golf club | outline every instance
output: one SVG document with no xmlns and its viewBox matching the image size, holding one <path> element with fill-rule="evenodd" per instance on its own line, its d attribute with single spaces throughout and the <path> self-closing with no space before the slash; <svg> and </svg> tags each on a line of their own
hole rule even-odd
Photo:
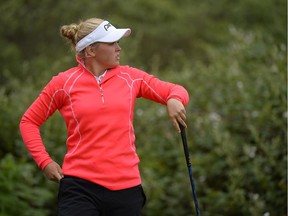
<svg viewBox="0 0 288 216">
<path fill-rule="evenodd" d="M 190 180 L 191 185 L 192 189 L 194 202 L 197 215 L 198 216 L 200 216 L 200 210 L 197 198 L 196 189 L 193 176 L 192 169 L 192 164 L 191 166 L 189 151 L 187 143 L 186 132 L 184 126 L 183 126 L 180 124 L 179 124 L 181 132 L 181 136 L 184 150 L 186 161 L 186 162 L 188 169 Z"/>
</svg>

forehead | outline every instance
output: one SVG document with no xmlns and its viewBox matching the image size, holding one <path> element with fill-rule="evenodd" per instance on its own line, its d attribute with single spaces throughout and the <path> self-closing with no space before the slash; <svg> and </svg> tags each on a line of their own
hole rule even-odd
<svg viewBox="0 0 288 216">
<path fill-rule="evenodd" d="M 100 42 L 94 43 L 96 44 L 92 46 L 96 47 L 94 46 L 98 47 L 96 46 L 100 47 L 99 46 L 103 47 L 107 46 L 111 46 L 119 43 L 119 41 L 115 41 L 117 42 Z"/>
<path fill-rule="evenodd" d="M 105 42 L 98 42 L 96 43 L 95 43 L 91 46 L 96 50 L 102 50 L 102 51 L 107 49 L 108 50 L 109 48 L 113 48 L 113 49 L 115 48 L 114 44 L 118 43 L 116 42 L 109 43 Z"/>
</svg>

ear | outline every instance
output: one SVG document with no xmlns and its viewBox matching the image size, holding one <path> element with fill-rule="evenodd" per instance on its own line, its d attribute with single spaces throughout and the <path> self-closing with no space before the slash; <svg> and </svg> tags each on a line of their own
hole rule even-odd
<svg viewBox="0 0 288 216">
<path fill-rule="evenodd" d="M 89 46 L 85 48 L 85 55 L 86 59 L 88 57 L 95 57 L 95 52 L 92 46 Z"/>
</svg>

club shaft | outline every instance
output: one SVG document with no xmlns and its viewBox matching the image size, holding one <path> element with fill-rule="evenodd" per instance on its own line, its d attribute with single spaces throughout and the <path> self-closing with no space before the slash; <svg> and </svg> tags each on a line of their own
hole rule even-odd
<svg viewBox="0 0 288 216">
<path fill-rule="evenodd" d="M 181 131 L 181 135 L 184 151 L 186 162 L 188 169 L 189 176 L 192 190 L 194 203 L 196 211 L 197 216 L 200 216 L 200 210 L 197 198 L 196 188 L 195 185 L 193 175 L 192 165 L 191 164 L 189 151 L 187 143 L 186 132 L 184 127 L 180 124 L 179 124 Z"/>
<path fill-rule="evenodd" d="M 188 166 L 188 169 L 190 180 L 191 185 L 193 194 L 194 203 L 196 210 L 197 216 L 200 216 L 200 210 L 197 197 L 196 190 L 196 189 L 193 176 L 192 171 L 192 166 L 190 166 L 192 165 Z"/>
</svg>

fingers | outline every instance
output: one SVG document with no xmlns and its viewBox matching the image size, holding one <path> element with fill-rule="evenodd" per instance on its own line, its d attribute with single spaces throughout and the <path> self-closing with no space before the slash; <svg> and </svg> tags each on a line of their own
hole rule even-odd
<svg viewBox="0 0 288 216">
<path fill-rule="evenodd" d="M 64 176 L 62 172 L 62 170 L 60 166 L 58 164 L 57 169 L 58 173 L 57 177 L 57 181 L 60 182 L 60 181 Z"/>
<path fill-rule="evenodd" d="M 177 132 L 181 132 L 179 125 L 180 123 L 183 127 L 187 128 L 186 121 L 186 112 L 185 108 L 181 102 L 176 99 L 169 99 L 167 103 L 167 107 L 169 115 L 172 121 L 173 125 Z"/>
<path fill-rule="evenodd" d="M 54 162 L 49 163 L 44 169 L 45 170 L 43 170 L 48 179 L 55 182 L 60 182 L 60 181 L 63 177 L 62 169 L 61 168 L 57 163 L 53 161 Z"/>
<path fill-rule="evenodd" d="M 186 121 L 185 123 L 186 117 L 185 118 L 175 117 L 177 118 L 172 118 L 173 125 L 177 132 L 179 133 L 181 132 L 179 124 L 180 124 L 185 128 L 187 128 Z"/>
</svg>

